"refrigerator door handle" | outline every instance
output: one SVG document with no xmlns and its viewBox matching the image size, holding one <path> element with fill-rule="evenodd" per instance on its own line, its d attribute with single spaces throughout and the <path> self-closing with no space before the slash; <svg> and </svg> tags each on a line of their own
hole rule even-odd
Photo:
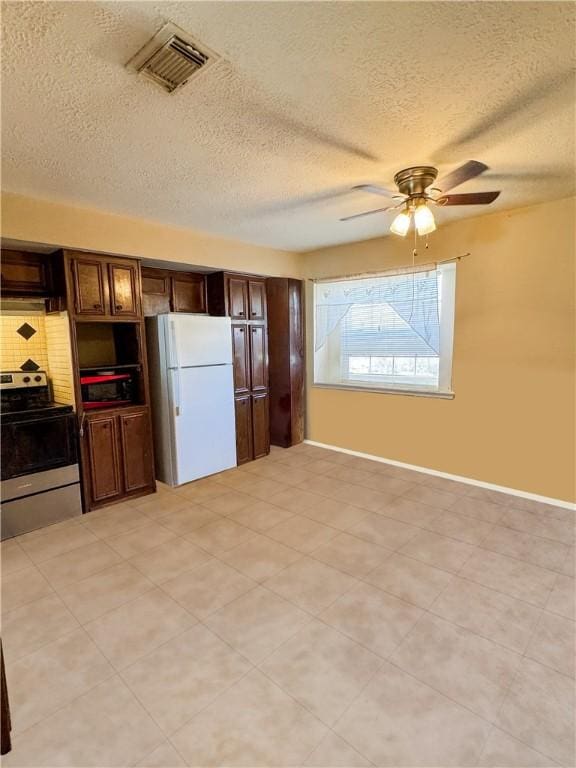
<svg viewBox="0 0 576 768">
<path fill-rule="evenodd" d="M 171 367 L 179 368 L 178 353 L 176 331 L 176 325 L 174 320 L 170 320 L 171 342 L 171 346 L 170 363 Z"/>
<path fill-rule="evenodd" d="M 181 382 L 181 376 L 180 369 L 174 367 L 171 371 L 172 375 L 170 379 L 171 383 L 171 398 L 174 408 L 176 418 L 182 414 Z"/>
</svg>

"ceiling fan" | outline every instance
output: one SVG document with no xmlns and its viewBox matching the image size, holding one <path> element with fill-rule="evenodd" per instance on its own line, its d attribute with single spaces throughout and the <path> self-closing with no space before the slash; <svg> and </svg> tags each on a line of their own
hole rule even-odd
<svg viewBox="0 0 576 768">
<path fill-rule="evenodd" d="M 491 204 L 500 195 L 500 191 L 482 192 L 463 194 L 445 194 L 449 191 L 488 170 L 488 166 L 472 159 L 445 176 L 438 182 L 438 186 L 432 186 L 435 182 L 438 172 L 436 168 L 429 166 L 418 166 L 404 169 L 395 174 L 394 180 L 399 192 L 394 192 L 378 186 L 369 184 L 358 185 L 351 188 L 384 196 L 396 201 L 393 205 L 344 217 L 340 221 L 346 221 L 390 210 L 403 209 L 392 222 L 390 229 L 395 235 L 406 236 L 413 216 L 415 227 L 419 235 L 429 234 L 437 228 L 429 203 L 442 206 L 477 205 Z"/>
</svg>

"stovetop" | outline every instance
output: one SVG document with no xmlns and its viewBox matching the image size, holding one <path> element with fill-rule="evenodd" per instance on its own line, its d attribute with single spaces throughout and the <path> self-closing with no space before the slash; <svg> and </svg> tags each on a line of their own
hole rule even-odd
<svg viewBox="0 0 576 768">
<path fill-rule="evenodd" d="M 0 404 L 3 423 L 18 421 L 29 421 L 73 412 L 72 406 L 55 402 L 50 399 L 50 391 L 47 374 L 41 370 L 30 374 L 20 371 L 0 372 Z"/>
</svg>

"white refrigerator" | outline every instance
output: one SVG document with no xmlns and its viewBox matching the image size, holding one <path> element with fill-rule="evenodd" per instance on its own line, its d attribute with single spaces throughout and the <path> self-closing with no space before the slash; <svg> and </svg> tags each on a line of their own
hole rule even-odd
<svg viewBox="0 0 576 768">
<path fill-rule="evenodd" d="M 177 486 L 236 466 L 236 447 L 231 325 L 230 318 L 178 313 L 169 313 L 146 319 L 146 324 L 157 479 L 171 486 Z"/>
</svg>

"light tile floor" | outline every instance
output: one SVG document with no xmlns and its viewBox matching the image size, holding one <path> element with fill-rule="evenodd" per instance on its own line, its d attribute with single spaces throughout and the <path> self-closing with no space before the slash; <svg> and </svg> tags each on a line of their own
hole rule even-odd
<svg viewBox="0 0 576 768">
<path fill-rule="evenodd" d="M 302 445 L 176 490 L 160 486 L 158 494 L 105 509 L 2 543 L 2 632 L 13 716 L 13 750 L 4 760 L 5 766 L 419 766 L 574 766 L 574 512 L 306 445 Z"/>
</svg>

